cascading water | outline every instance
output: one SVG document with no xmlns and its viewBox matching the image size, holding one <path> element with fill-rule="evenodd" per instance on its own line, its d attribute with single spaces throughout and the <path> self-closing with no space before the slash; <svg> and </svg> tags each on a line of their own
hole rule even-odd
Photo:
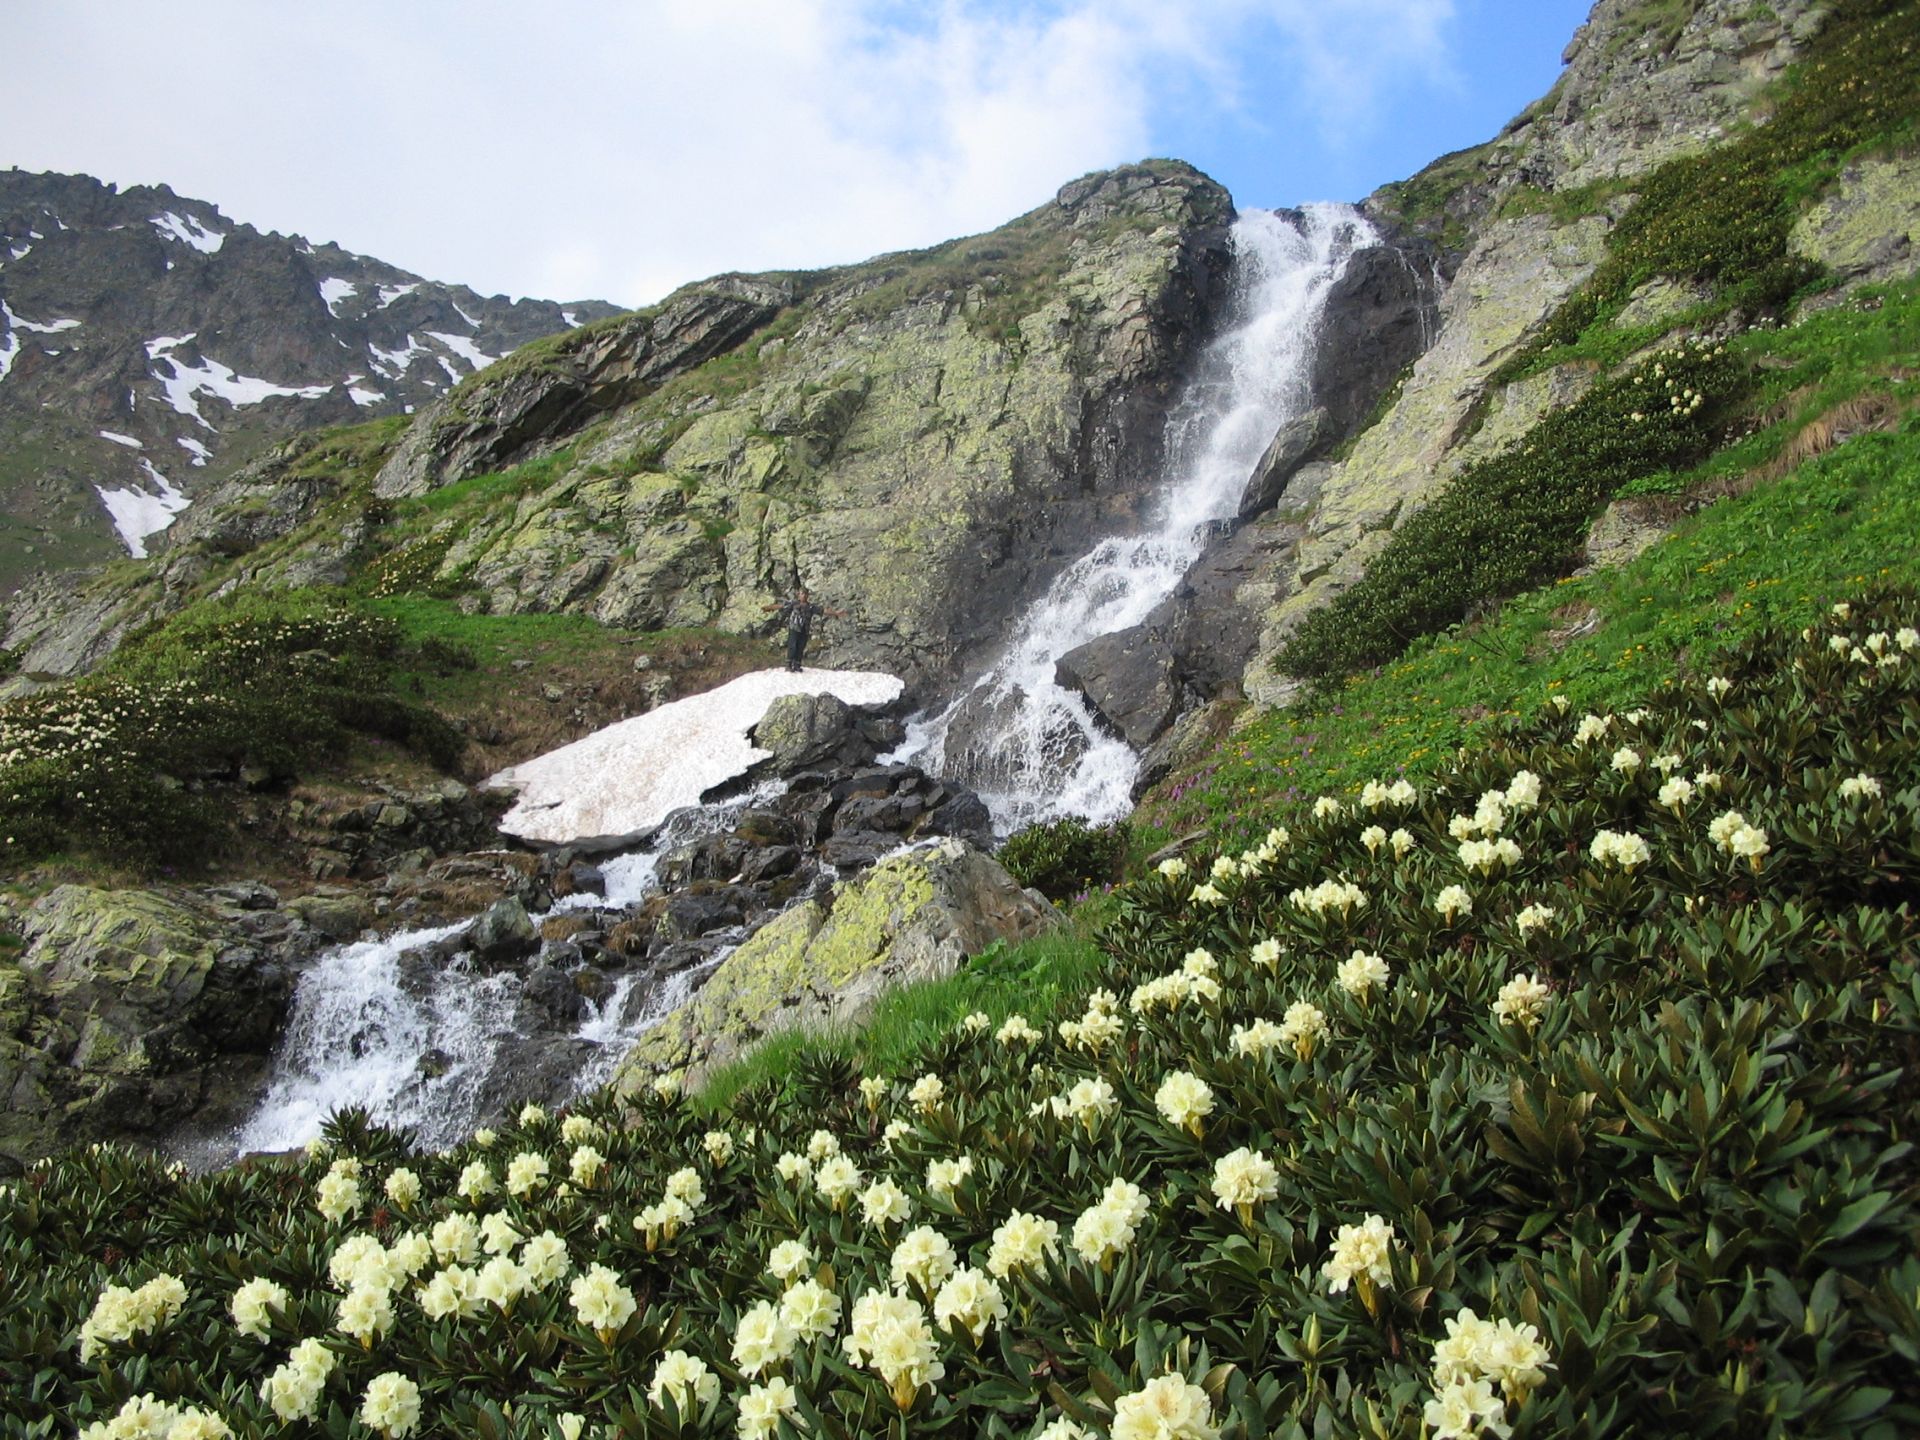
<svg viewBox="0 0 1920 1440">
<path fill-rule="evenodd" d="M 511 971 L 479 973 L 464 952 L 445 962 L 427 959 L 429 948 L 466 928 L 458 923 L 342 945 L 323 953 L 300 978 L 266 1094 L 250 1119 L 232 1136 L 228 1156 L 291 1149 L 316 1136 L 328 1114 L 345 1107 L 364 1107 L 379 1124 L 412 1130 L 420 1142 L 437 1149 L 463 1139 L 481 1117 L 486 1082 L 521 1036 L 519 1021 L 524 976 Z M 575 1094 L 607 1082 L 631 1043 L 687 999 L 693 987 L 727 952 L 722 947 L 705 961 L 659 981 L 639 966 L 620 976 L 600 1001 L 588 1004 L 572 1034 L 558 1042 L 567 1048 Z M 646 851 L 615 857 L 600 867 L 606 894 L 568 896 L 548 914 L 590 907 L 616 911 L 636 907 L 656 887 L 655 870 L 659 857 L 699 836 L 729 827 L 743 808 L 764 803 L 781 787 L 759 787 L 724 804 L 676 812 Z"/>
<path fill-rule="evenodd" d="M 1054 683 L 1055 662 L 1080 644 L 1140 623 L 1175 587 L 1203 549 L 1213 523 L 1231 516 L 1254 466 L 1279 427 L 1308 409 L 1314 340 L 1328 291 L 1353 252 L 1380 242 L 1360 212 L 1340 204 L 1305 206 L 1298 220 L 1270 212 L 1243 213 L 1233 226 L 1235 309 L 1223 332 L 1206 347 L 1193 378 L 1167 422 L 1167 483 L 1145 533 L 1107 539 L 1060 574 L 1022 619 L 1002 658 L 940 714 L 913 725 L 901 753 L 932 773 L 951 775 L 976 787 L 1003 831 L 1071 814 L 1102 822 L 1126 814 L 1138 759 L 1125 743 L 1100 729 L 1082 698 Z M 948 748 L 955 718 L 963 711 L 974 717 L 967 739 Z"/>
</svg>

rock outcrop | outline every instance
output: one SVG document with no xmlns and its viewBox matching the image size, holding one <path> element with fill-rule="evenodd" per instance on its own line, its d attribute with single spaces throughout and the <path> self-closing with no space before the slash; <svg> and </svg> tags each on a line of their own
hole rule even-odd
<svg viewBox="0 0 1920 1440">
<path fill-rule="evenodd" d="M 159 1140 L 181 1127 L 237 1117 L 261 1078 L 292 990 L 295 963 L 328 938 L 285 909 L 267 886 L 239 885 L 210 890 L 106 890 L 68 884 L 51 891 L 23 916 L 24 954 L 0 968 L 0 1171 L 14 1171 L 61 1146 L 100 1140 Z"/>
<path fill-rule="evenodd" d="M 884 861 L 857 882 L 840 887 L 829 900 L 814 900 L 791 909 L 726 957 L 694 999 L 640 1039 L 623 1062 L 618 1084 L 630 1089 L 646 1085 L 658 1072 L 699 1072 L 738 1053 L 756 1039 L 790 1026 L 837 1024 L 859 1020 L 888 987 L 949 974 L 966 959 L 1000 939 L 1016 944 L 1058 923 L 1052 907 L 1018 885 L 996 862 L 959 841 L 949 840 Z"/>
</svg>

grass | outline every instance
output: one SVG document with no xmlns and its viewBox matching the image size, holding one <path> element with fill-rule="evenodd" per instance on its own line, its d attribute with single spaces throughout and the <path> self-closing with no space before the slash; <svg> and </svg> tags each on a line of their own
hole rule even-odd
<svg viewBox="0 0 1920 1440">
<path fill-rule="evenodd" d="M 1920 432 L 1910 423 L 1898 432 L 1864 435 L 1780 478 L 1716 503 L 1625 567 L 1537 589 L 1510 602 L 1495 616 L 1427 639 L 1375 674 L 1359 678 L 1307 713 L 1276 712 L 1237 732 L 1200 770 L 1168 781 L 1149 798 L 1135 822 L 1143 846 L 1207 823 L 1223 845 L 1265 832 L 1269 812 L 1304 796 L 1351 791 L 1369 778 L 1434 771 L 1507 717 L 1563 693 L 1580 709 L 1616 707 L 1665 685 L 1696 649 L 1731 642 L 1774 623 L 1801 624 L 1825 604 L 1874 581 L 1920 584 Z"/>
</svg>

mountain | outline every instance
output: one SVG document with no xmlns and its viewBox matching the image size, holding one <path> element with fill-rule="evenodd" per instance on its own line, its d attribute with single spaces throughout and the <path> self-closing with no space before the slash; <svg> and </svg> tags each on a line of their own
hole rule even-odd
<svg viewBox="0 0 1920 1440">
<path fill-rule="evenodd" d="M 153 535 L 214 484 L 285 436 L 316 427 L 412 413 L 496 358 L 536 338 L 617 313 L 604 302 L 513 301 L 427 280 L 373 258 L 232 222 L 210 203 L 178 196 L 165 186 L 119 189 L 85 176 L 0 171 L 0 595 L 33 572 L 146 554 Z"/>
</svg>

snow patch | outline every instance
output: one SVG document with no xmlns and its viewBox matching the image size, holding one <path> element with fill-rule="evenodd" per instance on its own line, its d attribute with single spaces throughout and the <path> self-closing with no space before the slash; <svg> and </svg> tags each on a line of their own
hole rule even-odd
<svg viewBox="0 0 1920 1440">
<path fill-rule="evenodd" d="M 577 312 L 570 310 L 562 310 L 562 317 L 563 321 L 569 328 L 578 328 L 581 322 L 577 319 Z"/>
<path fill-rule="evenodd" d="M 133 437 L 101 428 L 97 433 L 102 438 L 124 446 L 138 450 L 144 448 L 143 443 Z"/>
<path fill-rule="evenodd" d="M 191 464 L 196 467 L 205 466 L 211 457 L 211 452 L 206 445 L 192 437 L 182 436 L 176 438 L 176 444 L 189 452 L 192 457 Z"/>
<path fill-rule="evenodd" d="M 410 294 L 419 288 L 419 282 L 401 285 L 381 286 L 377 289 L 378 308 L 384 309 L 404 296 Z"/>
<path fill-rule="evenodd" d="M 10 329 L 4 336 L 0 336 L 0 382 L 6 378 L 22 346 L 18 333 Z"/>
<path fill-rule="evenodd" d="M 316 399 L 330 392 L 330 383 L 303 387 L 279 385 L 264 379 L 242 375 L 206 356 L 195 367 L 166 352 L 194 338 L 190 336 L 178 338 L 162 337 L 146 344 L 154 375 L 164 387 L 169 405 L 179 413 L 191 417 L 209 429 L 213 428 L 201 413 L 195 396 L 204 395 L 223 400 L 234 407 L 255 404 L 281 395 Z"/>
<path fill-rule="evenodd" d="M 144 459 L 140 463 L 155 487 L 152 493 L 138 486 L 116 489 L 96 485 L 96 490 L 109 514 L 116 530 L 133 558 L 147 558 L 146 537 L 165 529 L 191 502 L 148 461 Z"/>
<path fill-rule="evenodd" d="M 481 327 L 481 322 L 470 315 L 456 302 L 450 300 L 452 306 L 464 321 L 477 332 Z"/>
<path fill-rule="evenodd" d="M 475 373 L 495 362 L 499 357 L 486 355 L 468 338 L 441 332 L 427 331 L 429 338 L 437 340 L 455 355 L 467 361 Z M 456 381 L 462 378 L 448 366 L 450 377 Z"/>
<path fill-rule="evenodd" d="M 339 305 L 357 292 L 358 287 L 355 283 L 336 278 L 327 278 L 320 282 L 318 288 L 321 297 L 333 315 L 340 316 Z"/>
<path fill-rule="evenodd" d="M 887 673 L 808 668 L 796 673 L 777 669 L 749 673 L 711 691 L 667 704 L 492 776 L 486 786 L 518 791 L 515 804 L 499 824 L 506 833 L 537 842 L 558 843 L 641 834 L 656 828 L 674 810 L 697 803 L 707 790 L 741 775 L 771 753 L 753 746 L 747 736 L 776 698 L 793 694 L 831 694 L 854 706 L 888 705 L 903 692 L 903 680 Z"/>
<path fill-rule="evenodd" d="M 30 253 L 33 247 L 31 243 L 22 243 L 10 248 L 10 260 L 15 261 L 23 259 Z"/>
<path fill-rule="evenodd" d="M 358 405 L 365 406 L 383 403 L 387 398 L 384 393 L 361 385 L 357 383 L 365 379 L 364 375 L 354 374 L 347 377 L 345 382 L 350 398 Z"/>
<path fill-rule="evenodd" d="M 55 334 L 79 327 L 83 323 L 75 319 L 58 319 L 48 323 L 38 323 L 27 320 L 15 314 L 0 300 L 0 312 L 4 313 L 11 327 L 19 330 L 43 334 Z"/>
<path fill-rule="evenodd" d="M 189 216 L 183 217 L 173 212 L 165 212 L 149 221 L 163 237 L 184 243 L 203 253 L 210 254 L 218 252 L 224 243 L 225 235 L 210 229 L 195 217 Z"/>
<path fill-rule="evenodd" d="M 369 344 L 369 351 L 373 359 L 374 368 L 389 378 L 399 378 L 405 374 L 415 356 L 431 353 L 409 333 L 404 349 L 385 350 L 376 345 Z"/>
</svg>

